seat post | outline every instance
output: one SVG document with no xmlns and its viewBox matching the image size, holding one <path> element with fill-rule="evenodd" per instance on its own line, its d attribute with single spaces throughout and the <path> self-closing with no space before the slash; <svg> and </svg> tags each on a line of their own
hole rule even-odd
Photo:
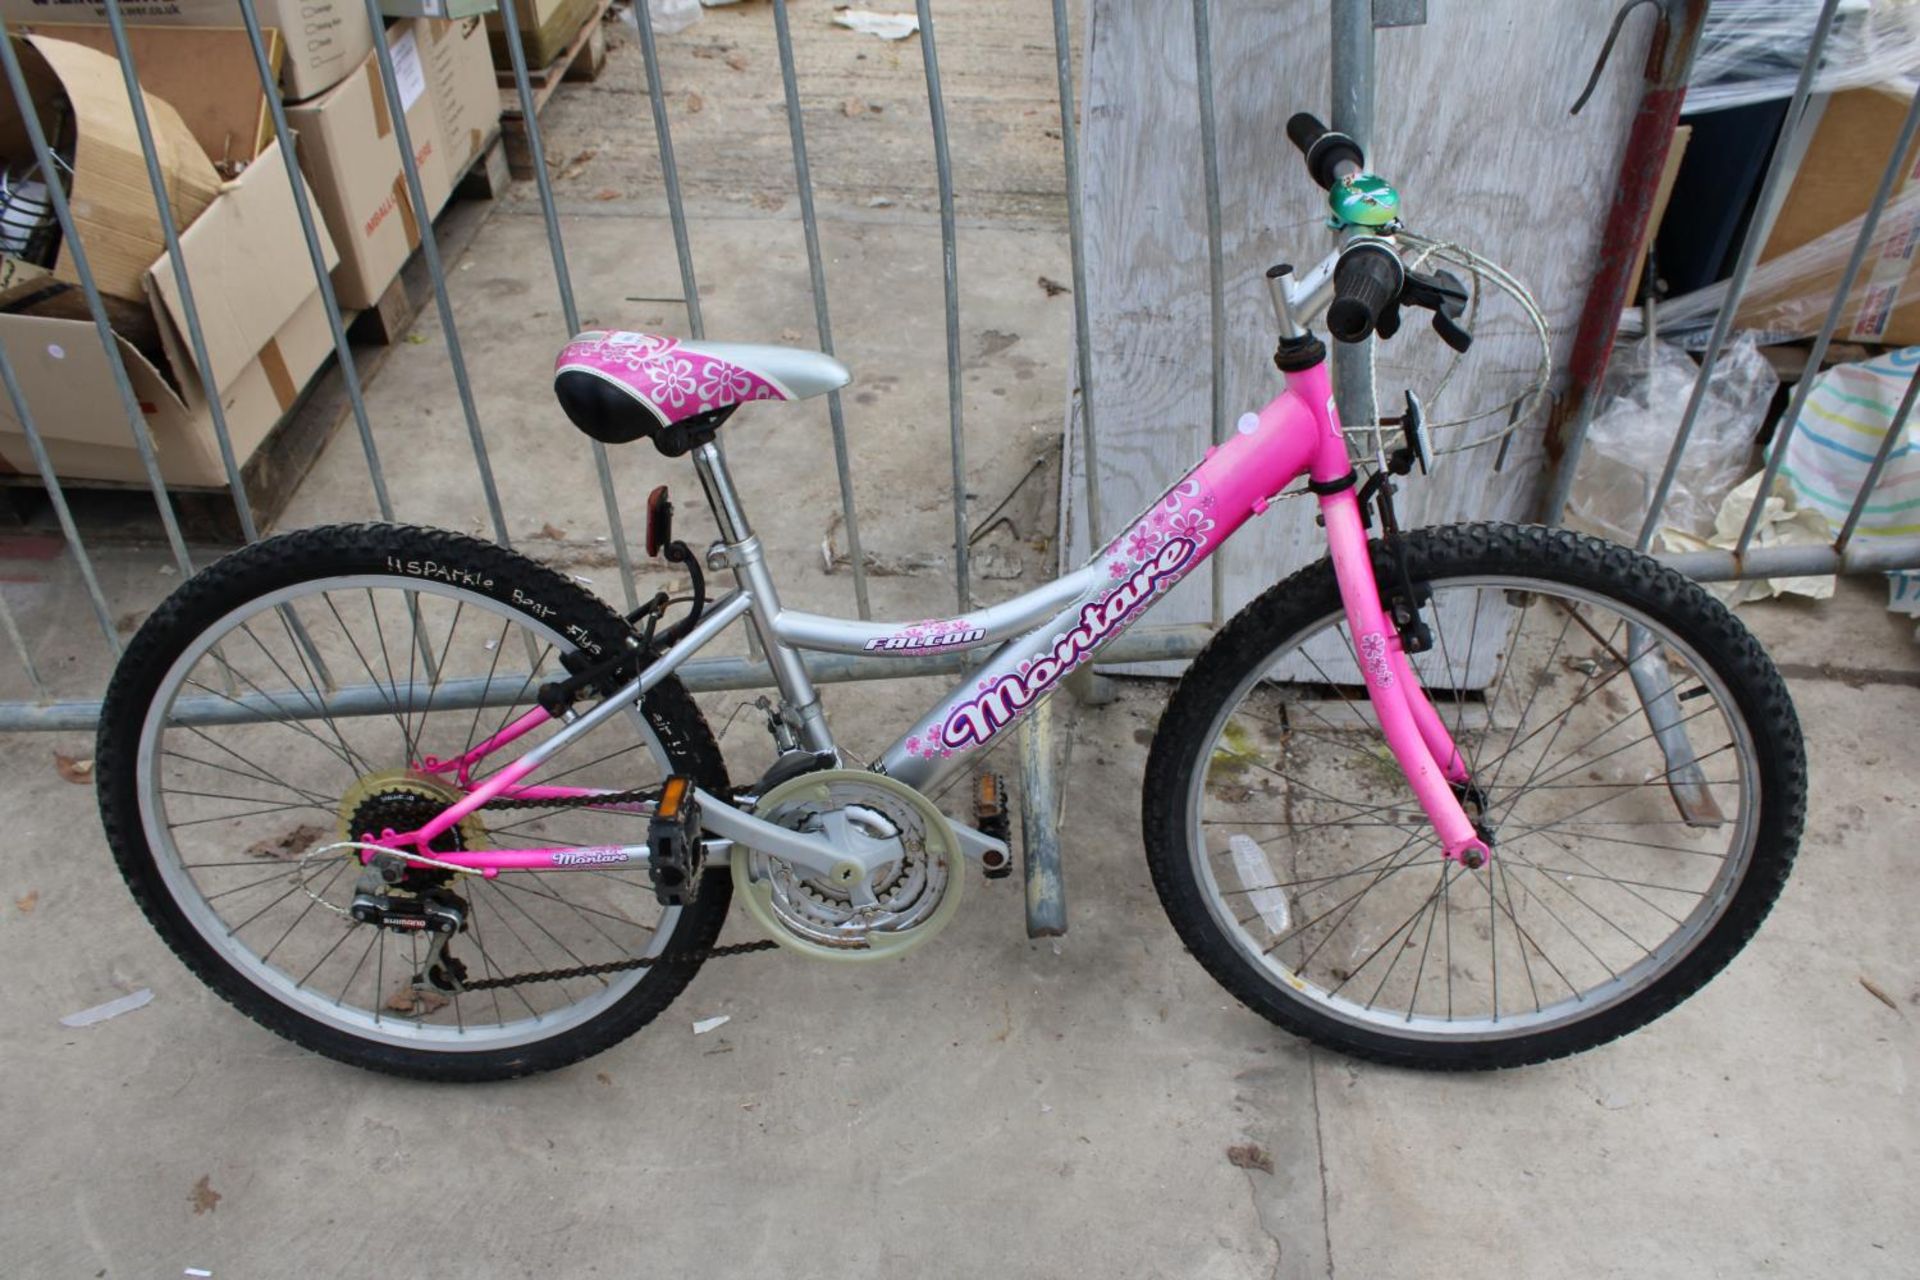
<svg viewBox="0 0 1920 1280">
<path fill-rule="evenodd" d="M 754 537 L 717 442 L 710 441 L 694 448 L 692 458 L 726 547 L 737 585 L 751 595 L 750 619 L 783 700 L 798 721 L 801 740 L 808 749 L 817 753 L 837 752 L 820 701 L 800 653 L 777 636 L 775 624 L 781 609 L 777 590 L 766 567 L 763 550 Z"/>
<path fill-rule="evenodd" d="M 698 446 L 693 452 L 693 462 L 723 539 L 730 545 L 742 543 L 752 536 L 752 531 L 731 479 L 724 456 L 716 440 Z"/>
</svg>

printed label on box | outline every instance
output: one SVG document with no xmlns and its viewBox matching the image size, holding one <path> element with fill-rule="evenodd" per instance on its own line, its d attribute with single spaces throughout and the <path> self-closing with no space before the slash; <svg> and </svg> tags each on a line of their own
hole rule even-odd
<svg viewBox="0 0 1920 1280">
<path fill-rule="evenodd" d="M 403 113 L 410 111 L 427 87 L 425 75 L 414 33 L 410 30 L 393 43 L 391 51 L 395 80 L 400 94 Z"/>
</svg>

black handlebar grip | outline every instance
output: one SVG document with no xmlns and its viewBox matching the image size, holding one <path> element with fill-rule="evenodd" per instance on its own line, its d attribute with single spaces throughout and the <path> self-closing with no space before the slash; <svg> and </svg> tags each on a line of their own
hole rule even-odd
<svg viewBox="0 0 1920 1280">
<path fill-rule="evenodd" d="M 1299 112 L 1290 118 L 1286 127 L 1287 136 L 1306 158 L 1310 175 L 1324 189 L 1330 189 L 1338 177 L 1337 165 L 1350 162 L 1356 169 L 1364 168 L 1364 155 L 1356 141 L 1347 135 L 1329 130 L 1318 118 L 1307 112 Z"/>
<path fill-rule="evenodd" d="M 1334 297 L 1326 313 L 1328 331 L 1338 340 L 1350 343 L 1362 342 L 1373 332 L 1381 314 L 1398 300 L 1404 281 L 1404 270 L 1396 254 L 1385 244 L 1363 241 L 1350 246 L 1341 256 L 1334 273 Z"/>
<path fill-rule="evenodd" d="M 1286 131 L 1288 138 L 1304 155 L 1309 153 L 1314 143 L 1322 136 L 1330 131 L 1317 117 L 1308 112 L 1300 112 L 1293 115 L 1287 122 Z"/>
</svg>

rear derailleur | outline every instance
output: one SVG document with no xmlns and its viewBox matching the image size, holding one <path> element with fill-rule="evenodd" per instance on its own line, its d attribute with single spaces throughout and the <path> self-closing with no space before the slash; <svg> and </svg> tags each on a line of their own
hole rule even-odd
<svg viewBox="0 0 1920 1280">
<path fill-rule="evenodd" d="M 421 971 L 413 976 L 412 987 L 449 995 L 463 990 L 467 977 L 466 965 L 446 950 L 451 939 L 468 928 L 469 903 L 444 885 L 434 885 L 411 893 L 389 877 L 387 871 L 375 864 L 362 874 L 347 914 L 354 920 L 399 934 L 427 937 L 431 941 Z"/>
</svg>

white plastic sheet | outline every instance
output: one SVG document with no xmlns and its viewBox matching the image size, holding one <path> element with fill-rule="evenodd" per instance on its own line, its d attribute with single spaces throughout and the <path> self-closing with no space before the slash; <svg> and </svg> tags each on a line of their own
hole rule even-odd
<svg viewBox="0 0 1920 1280">
<path fill-rule="evenodd" d="M 1698 374 L 1697 365 L 1677 346 L 1643 341 L 1617 351 L 1607 377 L 1611 396 L 1600 407 L 1589 429 L 1570 498 L 1570 522 L 1629 546 L 1636 540 Z M 1724 498 L 1753 468 L 1753 446 L 1779 381 L 1749 334 L 1733 339 L 1720 357 L 1663 512 L 1662 525 L 1698 539 L 1709 536 Z"/>
<path fill-rule="evenodd" d="M 1823 0 L 1718 0 L 1708 11 L 1684 104 L 1690 114 L 1791 97 Z M 1920 0 L 1847 0 L 1838 12 L 1813 86 L 1816 93 L 1900 80 L 1920 73 Z"/>
</svg>

